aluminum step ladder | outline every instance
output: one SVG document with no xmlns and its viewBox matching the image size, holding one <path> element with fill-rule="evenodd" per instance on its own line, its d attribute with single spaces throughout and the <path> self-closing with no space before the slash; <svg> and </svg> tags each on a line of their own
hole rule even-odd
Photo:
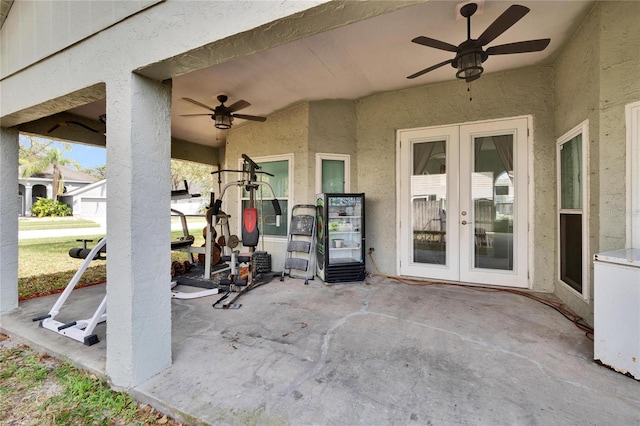
<svg viewBox="0 0 640 426">
<path fill-rule="evenodd" d="M 316 205 L 301 204 L 293 206 L 290 220 L 286 254 L 281 279 L 283 281 L 286 273 L 293 278 L 305 278 L 304 285 L 308 284 L 308 280 L 314 278 L 315 272 L 316 230 L 317 226 Z"/>
</svg>

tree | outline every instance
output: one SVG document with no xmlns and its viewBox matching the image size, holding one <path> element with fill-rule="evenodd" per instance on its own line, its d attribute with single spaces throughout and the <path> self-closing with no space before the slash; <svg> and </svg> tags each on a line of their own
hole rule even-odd
<svg viewBox="0 0 640 426">
<path fill-rule="evenodd" d="M 213 169 L 212 166 L 203 164 L 180 160 L 171 160 L 171 190 L 183 189 L 183 181 L 186 180 L 191 188 L 197 188 L 197 190 L 201 192 L 201 196 L 208 198 L 212 188 L 212 180 L 211 173 Z"/>
<path fill-rule="evenodd" d="M 101 180 L 106 179 L 106 165 L 101 165 L 103 166 L 99 166 L 92 168 L 81 168 L 80 171 L 89 175 L 97 178 Z"/>
<path fill-rule="evenodd" d="M 69 145 L 64 145 L 64 152 L 58 148 L 51 147 L 47 144 L 42 142 L 36 141 L 29 137 L 31 144 L 30 149 L 25 148 L 21 154 L 20 163 L 25 166 L 22 171 L 22 177 L 26 178 L 36 174 L 42 173 L 51 165 L 53 169 L 53 184 L 54 196 L 57 201 L 64 191 L 64 176 L 59 166 L 72 166 L 78 170 L 81 168 L 78 162 L 74 160 L 64 157 L 64 153 L 70 150 Z"/>
<path fill-rule="evenodd" d="M 19 164 L 22 165 L 38 161 L 42 156 L 46 155 L 46 153 L 50 148 L 53 141 L 44 139 L 37 138 L 20 134 L 19 155 Z M 62 143 L 65 151 L 66 151 L 71 149 L 68 143 Z"/>
</svg>

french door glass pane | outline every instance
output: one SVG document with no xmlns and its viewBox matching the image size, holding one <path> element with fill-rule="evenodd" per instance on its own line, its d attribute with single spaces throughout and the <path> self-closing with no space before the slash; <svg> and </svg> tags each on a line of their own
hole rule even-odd
<svg viewBox="0 0 640 426">
<path fill-rule="evenodd" d="M 413 144 L 413 149 L 411 185 L 412 215 L 413 243 L 413 262 L 446 265 L 446 208 L 447 186 L 446 163 L 446 141 L 417 143 Z"/>
<path fill-rule="evenodd" d="M 474 244 L 474 267 L 486 269 L 513 270 L 513 245 L 514 203 L 515 199 L 513 165 L 513 135 L 500 135 L 498 136 L 478 137 L 474 138 L 474 164 L 471 178 L 472 208 Z"/>
<path fill-rule="evenodd" d="M 580 134 L 560 146 L 561 176 L 561 209 L 582 209 L 582 181 L 581 177 L 582 165 L 582 135 Z"/>
<path fill-rule="evenodd" d="M 340 160 L 332 160 L 322 159 L 322 193 L 344 193 L 345 172 L 344 161 Z"/>
</svg>

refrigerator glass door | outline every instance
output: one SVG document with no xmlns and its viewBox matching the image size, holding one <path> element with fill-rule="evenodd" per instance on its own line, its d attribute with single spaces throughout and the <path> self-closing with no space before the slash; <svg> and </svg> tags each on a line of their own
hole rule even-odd
<svg viewBox="0 0 640 426">
<path fill-rule="evenodd" d="M 327 211 L 328 215 L 327 232 L 328 235 L 327 240 L 329 257 L 328 261 L 329 265 L 349 263 L 362 263 L 362 236 L 363 214 L 362 198 L 359 196 L 329 196 L 327 202 Z"/>
</svg>

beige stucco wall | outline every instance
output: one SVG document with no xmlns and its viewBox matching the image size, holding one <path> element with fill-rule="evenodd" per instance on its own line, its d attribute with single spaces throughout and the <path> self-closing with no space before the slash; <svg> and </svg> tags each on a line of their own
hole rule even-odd
<svg viewBox="0 0 640 426">
<path fill-rule="evenodd" d="M 458 81 L 375 95 L 358 101 L 357 115 L 358 125 L 358 190 L 367 193 L 367 247 L 375 247 L 375 260 L 383 274 L 397 274 L 396 220 L 396 157 L 397 151 L 396 130 L 528 115 L 533 115 L 533 158 L 528 158 L 533 164 L 533 198 L 530 203 L 533 244 L 532 284 L 535 290 L 552 291 L 553 284 L 555 229 L 554 223 L 555 195 L 549 188 L 555 188 L 553 104 L 553 75 L 551 67 L 535 67 L 498 74 L 487 74 L 471 84 L 472 102 L 465 83 Z"/>
<path fill-rule="evenodd" d="M 267 121 L 263 123 L 252 123 L 230 130 L 228 134 L 226 147 L 224 169 L 237 169 L 239 160 L 244 153 L 258 162 L 261 157 L 285 154 L 293 154 L 293 187 L 289 187 L 290 207 L 296 204 L 309 203 L 313 199 L 307 199 L 305 189 L 314 184 L 309 181 L 309 167 L 308 130 L 309 104 L 305 102 L 293 106 L 268 117 Z M 240 236 L 240 216 L 238 206 L 238 190 L 230 187 L 225 194 L 222 207 L 224 211 L 232 216 L 231 220 L 232 232 L 237 232 Z M 281 237 L 264 239 L 264 249 L 272 255 L 272 270 L 280 270 L 283 264 L 286 247 L 286 239 Z M 226 183 L 240 177 L 236 174 L 228 173 L 222 178 Z"/>
<path fill-rule="evenodd" d="M 555 116 L 556 128 L 555 135 L 557 139 L 584 121 L 589 119 L 589 129 L 588 154 L 589 201 L 587 217 L 589 230 L 588 249 L 593 254 L 599 245 L 598 221 L 593 219 L 598 217 L 599 206 L 599 182 L 600 178 L 598 132 L 600 124 L 599 106 L 599 90 L 600 68 L 599 63 L 600 49 L 599 26 L 599 7 L 595 7 L 586 18 L 555 64 L 555 83 L 556 93 Z M 554 270 L 555 292 L 567 305 L 571 310 L 590 321 L 593 316 L 593 307 L 591 301 L 586 303 L 564 284 L 558 280 L 558 268 Z M 589 276 L 593 275 L 591 266 L 585 284 L 589 288 L 589 293 L 593 294 Z M 553 221 L 557 224 L 557 215 L 554 211 Z M 556 249 L 553 254 L 558 257 Z"/>
<path fill-rule="evenodd" d="M 310 102 L 309 107 L 309 177 L 309 184 L 306 194 L 308 200 L 312 201 L 315 194 L 315 154 L 320 153 L 328 153 L 349 155 L 351 160 L 350 181 L 352 190 L 358 187 L 357 182 L 357 168 L 356 157 L 357 153 L 356 136 L 356 105 L 354 101 L 338 100 Z"/>
<path fill-rule="evenodd" d="M 640 100 L 640 80 L 638 76 L 640 69 L 640 2 L 636 1 L 600 2 L 599 44 L 600 48 L 600 77 L 599 81 L 600 95 L 599 102 L 600 126 L 598 130 L 600 166 L 600 194 L 599 231 L 600 244 L 598 250 L 605 251 L 624 248 L 626 241 L 626 213 L 629 209 L 626 204 L 625 163 L 626 142 L 625 105 Z"/>
<path fill-rule="evenodd" d="M 289 188 L 293 193 L 293 203 L 302 203 L 310 201 L 305 198 L 305 189 L 309 184 L 309 177 L 307 171 L 309 167 L 308 134 L 309 103 L 300 103 L 270 116 L 265 123 L 251 123 L 230 131 L 227 137 L 225 169 L 236 169 L 242 154 L 246 154 L 253 159 L 260 157 L 285 154 L 294 154 L 294 176 L 295 188 Z"/>
<path fill-rule="evenodd" d="M 229 131 L 225 153 L 225 169 L 235 169 L 243 153 L 254 159 L 267 156 L 293 154 L 293 179 L 294 185 L 289 192 L 293 195 L 290 207 L 297 204 L 313 204 L 315 200 L 315 153 L 334 153 L 350 155 L 352 159 L 352 189 L 355 181 L 356 132 L 355 105 L 354 101 L 331 100 L 300 103 L 270 116 L 265 123 L 250 123 Z M 265 250 L 272 254 L 272 268 L 278 271 L 283 263 L 286 246 L 283 238 L 267 238 L 264 244 Z M 237 197 L 238 191 L 230 188 L 225 195 L 223 209 L 234 217 L 239 217 Z M 226 174 L 225 179 L 230 180 L 236 175 Z M 238 226 L 239 221 L 232 219 L 232 226 Z"/>
<path fill-rule="evenodd" d="M 640 99 L 640 80 L 636 77 L 640 66 L 640 32 L 637 24 L 640 20 L 640 2 L 599 2 L 592 10 L 556 62 L 555 71 L 556 102 L 555 106 L 556 139 L 586 119 L 589 119 L 589 209 L 588 213 L 589 229 L 589 260 L 596 253 L 625 247 L 627 202 L 626 197 L 626 166 L 625 105 Z M 571 291 L 562 283 L 556 281 L 555 292 L 568 307 L 593 324 L 593 265 L 590 264 L 587 282 L 589 297 L 586 301 Z"/>
</svg>

